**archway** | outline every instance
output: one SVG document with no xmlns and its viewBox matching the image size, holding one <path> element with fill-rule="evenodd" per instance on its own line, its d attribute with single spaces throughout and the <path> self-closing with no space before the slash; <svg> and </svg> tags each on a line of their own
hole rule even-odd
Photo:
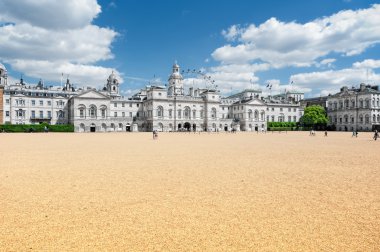
<svg viewBox="0 0 380 252">
<path fill-rule="evenodd" d="M 182 124 L 179 123 L 178 126 L 177 131 L 180 131 L 182 128 Z"/>
<path fill-rule="evenodd" d="M 90 132 L 96 132 L 96 127 L 94 123 L 93 122 L 90 126 Z"/>
<path fill-rule="evenodd" d="M 189 122 L 185 122 L 184 125 L 184 129 L 185 127 L 186 131 L 190 131 L 191 127 L 191 124 Z"/>
<path fill-rule="evenodd" d="M 192 126 L 193 128 L 194 133 L 196 130 L 196 124 L 192 124 L 194 125 Z"/>
<path fill-rule="evenodd" d="M 129 132 L 131 131 L 131 127 L 129 123 L 127 123 L 126 127 L 126 131 Z"/>
<path fill-rule="evenodd" d="M 224 126 L 224 131 L 228 131 L 228 125 L 226 123 Z"/>
</svg>

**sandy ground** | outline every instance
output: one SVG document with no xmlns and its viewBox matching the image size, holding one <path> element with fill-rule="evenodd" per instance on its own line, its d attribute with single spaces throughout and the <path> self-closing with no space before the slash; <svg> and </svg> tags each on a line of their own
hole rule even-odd
<svg viewBox="0 0 380 252">
<path fill-rule="evenodd" d="M 152 140 L 151 133 L 122 133 L 68 134 L 64 133 L 0 134 L 0 251 L 92 251 L 96 250 L 129 251 L 363 251 L 380 251 L 380 141 L 372 141 L 370 133 L 360 133 L 358 138 L 351 138 L 351 133 L 330 133 L 327 138 L 318 133 L 315 137 L 308 136 L 308 132 L 283 134 L 227 133 L 213 134 L 161 133 L 158 140 Z"/>
</svg>

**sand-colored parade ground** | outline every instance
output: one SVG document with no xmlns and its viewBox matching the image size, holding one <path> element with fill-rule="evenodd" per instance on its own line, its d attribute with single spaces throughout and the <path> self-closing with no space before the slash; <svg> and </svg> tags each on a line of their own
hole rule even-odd
<svg viewBox="0 0 380 252">
<path fill-rule="evenodd" d="M 161 133 L 158 140 L 152 140 L 151 133 L 60 133 L 0 134 L 0 251 L 245 251 L 380 251 L 380 141 L 373 141 L 370 133 L 359 133 L 359 138 L 351 138 L 351 133 L 334 132 L 325 137 L 320 132 L 313 138 L 306 132 L 256 134 L 242 132 L 235 134 L 221 133 L 217 134 Z"/>
</svg>

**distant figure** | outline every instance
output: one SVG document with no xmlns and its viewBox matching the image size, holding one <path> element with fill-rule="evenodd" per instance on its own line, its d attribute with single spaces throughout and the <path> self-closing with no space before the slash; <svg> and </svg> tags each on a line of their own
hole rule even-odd
<svg viewBox="0 0 380 252">
<path fill-rule="evenodd" d="M 152 134 L 153 132 L 153 140 L 157 139 L 156 138 L 156 130 L 153 130 Z"/>
<path fill-rule="evenodd" d="M 358 137 L 358 131 L 356 130 L 354 130 L 352 136 L 353 137 Z"/>
<path fill-rule="evenodd" d="M 378 137 L 378 132 L 376 129 L 374 135 L 373 139 L 376 141 Z"/>
<path fill-rule="evenodd" d="M 327 130 L 325 130 L 324 136 L 327 137 L 328 135 Z"/>
<path fill-rule="evenodd" d="M 44 132 L 47 133 L 48 133 L 48 127 L 46 125 L 44 128 Z"/>
</svg>

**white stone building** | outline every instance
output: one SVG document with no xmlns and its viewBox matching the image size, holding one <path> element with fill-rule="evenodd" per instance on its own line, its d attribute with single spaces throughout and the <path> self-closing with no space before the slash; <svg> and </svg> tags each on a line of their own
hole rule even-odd
<svg viewBox="0 0 380 252">
<path fill-rule="evenodd" d="M 250 131 L 266 129 L 268 121 L 298 121 L 302 115 L 303 111 L 299 101 L 303 98 L 303 94 L 297 93 L 291 93 L 270 97 L 263 97 L 261 91 L 249 89 L 227 97 L 222 97 L 219 91 L 215 89 L 206 89 L 189 87 L 186 91 L 179 66 L 174 64 L 167 85 L 153 85 L 147 86 L 131 97 L 127 98 L 121 96 L 119 92 L 119 82 L 113 72 L 109 77 L 105 86 L 100 91 L 93 88 L 75 89 L 69 81 L 62 87 L 46 87 L 41 80 L 37 86 L 26 85 L 21 78 L 19 83 L 11 84 L 4 82 L 3 107 L 3 122 L 11 124 L 35 124 L 45 122 L 52 124 L 73 124 L 76 132 L 150 131 L 154 130 L 165 131 L 226 131 L 232 129 Z"/>
<path fill-rule="evenodd" d="M 360 88 L 354 88 L 342 87 L 339 93 L 327 96 L 327 113 L 329 120 L 329 125 L 334 127 L 339 131 L 351 131 L 355 130 L 362 131 L 370 131 L 375 129 L 380 129 L 380 91 L 378 90 L 378 86 L 373 86 L 362 84 L 360 84 Z"/>
</svg>

